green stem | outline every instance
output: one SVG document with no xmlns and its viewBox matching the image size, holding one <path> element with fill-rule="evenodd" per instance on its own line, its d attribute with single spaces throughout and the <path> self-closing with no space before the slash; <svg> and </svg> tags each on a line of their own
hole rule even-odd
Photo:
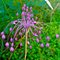
<svg viewBox="0 0 60 60">
<path fill-rule="evenodd" d="M 26 60 L 27 54 L 27 43 L 28 33 L 26 28 L 26 35 L 25 46 L 25 59 L 23 60 Z"/>
</svg>

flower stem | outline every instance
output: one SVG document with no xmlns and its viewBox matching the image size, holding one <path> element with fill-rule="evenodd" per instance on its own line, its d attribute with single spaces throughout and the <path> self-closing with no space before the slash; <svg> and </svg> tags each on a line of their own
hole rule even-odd
<svg viewBox="0 0 60 60">
<path fill-rule="evenodd" d="M 26 60 L 27 54 L 27 44 L 28 32 L 27 33 L 28 30 L 26 28 L 26 35 L 25 46 L 25 59 L 23 60 Z"/>
</svg>

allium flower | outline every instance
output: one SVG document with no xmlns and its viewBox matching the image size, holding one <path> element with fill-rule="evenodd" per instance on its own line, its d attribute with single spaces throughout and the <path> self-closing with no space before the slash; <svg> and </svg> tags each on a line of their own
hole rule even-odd
<svg viewBox="0 0 60 60">
<path fill-rule="evenodd" d="M 32 13 L 33 11 L 32 11 L 32 7 L 29 8 L 28 6 L 26 6 L 26 4 L 24 4 L 24 6 L 22 7 L 22 12 L 21 15 L 22 16 L 21 19 L 18 19 L 11 22 L 8 24 L 6 28 L 10 27 L 9 29 L 10 30 L 8 34 L 8 36 L 6 36 L 6 38 L 9 42 L 12 43 L 10 48 L 10 50 L 12 53 L 14 50 L 13 46 L 15 45 L 13 43 L 15 43 L 16 40 L 20 40 L 21 37 L 23 37 L 26 34 L 26 31 L 28 33 L 30 32 L 30 34 L 28 34 L 28 36 L 31 36 L 31 35 L 34 36 L 38 38 L 40 33 L 42 33 L 40 32 L 41 30 L 40 28 L 41 26 L 38 26 L 38 24 L 40 24 L 40 22 L 39 23 L 35 21 L 34 14 Z M 2 33 L 2 39 L 5 39 L 5 35 Z M 22 47 L 22 43 L 20 43 L 20 47 Z M 36 40 L 36 42 L 39 42 L 39 39 Z M 32 46 L 30 46 L 30 49 L 32 49 Z M 6 29 L 4 29 L 4 32 L 6 31 Z M 18 16 L 18 13 L 15 15 Z M 29 37 L 29 38 L 33 38 L 33 37 Z M 28 44 L 31 44 L 28 42 Z M 12 25 L 12 28 L 11 28 Z M 27 44 L 27 43 L 24 43 Z M 32 34 L 30 35 L 30 34 Z M 42 45 L 43 46 L 43 45 Z"/>
<path fill-rule="evenodd" d="M 46 43 L 46 47 L 49 47 L 50 44 L 48 43 Z"/>
<path fill-rule="evenodd" d="M 47 35 L 46 40 L 48 40 L 49 42 L 50 38 L 49 35 L 48 37 Z"/>
<path fill-rule="evenodd" d="M 13 42 L 15 40 L 12 38 L 10 38 L 10 42 Z"/>
<path fill-rule="evenodd" d="M 34 36 L 38 36 L 37 33 L 34 32 L 33 34 Z"/>
<path fill-rule="evenodd" d="M 7 42 L 6 41 L 5 45 L 8 49 L 9 46 L 9 43 Z"/>
<path fill-rule="evenodd" d="M 14 43 L 12 43 L 11 45 L 13 48 L 14 44 Z"/>
<path fill-rule="evenodd" d="M 15 40 L 17 41 L 18 39 L 16 36 Z"/>
<path fill-rule="evenodd" d="M 42 47 L 43 49 L 44 45 L 43 42 L 42 44 L 41 42 L 40 47 Z"/>
<path fill-rule="evenodd" d="M 32 49 L 32 46 L 30 44 L 30 49 Z"/>
<path fill-rule="evenodd" d="M 10 47 L 10 51 L 13 52 L 14 50 L 14 48 L 12 47 Z"/>
<path fill-rule="evenodd" d="M 16 24 L 17 22 L 17 20 L 16 20 L 12 22 L 12 24 Z"/>
<path fill-rule="evenodd" d="M 56 34 L 56 38 L 59 38 L 59 34 Z"/>
<path fill-rule="evenodd" d="M 4 34 L 3 33 L 2 38 L 4 40 L 6 38 Z"/>
<path fill-rule="evenodd" d="M 20 43 L 20 47 L 22 47 L 22 43 Z"/>
<path fill-rule="evenodd" d="M 37 37 L 36 42 L 40 43 L 39 42 L 39 39 Z"/>
<path fill-rule="evenodd" d="M 4 32 L 1 32 L 1 35 L 4 35 Z"/>
<path fill-rule="evenodd" d="M 13 28 L 10 28 L 11 33 L 13 30 Z"/>
</svg>

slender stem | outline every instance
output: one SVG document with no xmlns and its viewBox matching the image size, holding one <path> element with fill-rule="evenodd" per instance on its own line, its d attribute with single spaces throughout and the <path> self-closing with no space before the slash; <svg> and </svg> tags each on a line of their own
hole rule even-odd
<svg viewBox="0 0 60 60">
<path fill-rule="evenodd" d="M 27 54 L 27 44 L 28 32 L 27 33 L 28 30 L 26 28 L 26 35 L 25 46 L 25 59 L 23 60 L 26 60 Z"/>
</svg>

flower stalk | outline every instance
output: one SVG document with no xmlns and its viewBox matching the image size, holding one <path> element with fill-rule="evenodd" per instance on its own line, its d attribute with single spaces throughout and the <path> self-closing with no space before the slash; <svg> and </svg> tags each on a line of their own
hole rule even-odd
<svg viewBox="0 0 60 60">
<path fill-rule="evenodd" d="M 27 45 L 28 33 L 28 29 L 26 29 L 26 35 L 25 46 L 25 60 L 26 60 L 27 54 Z"/>
</svg>

